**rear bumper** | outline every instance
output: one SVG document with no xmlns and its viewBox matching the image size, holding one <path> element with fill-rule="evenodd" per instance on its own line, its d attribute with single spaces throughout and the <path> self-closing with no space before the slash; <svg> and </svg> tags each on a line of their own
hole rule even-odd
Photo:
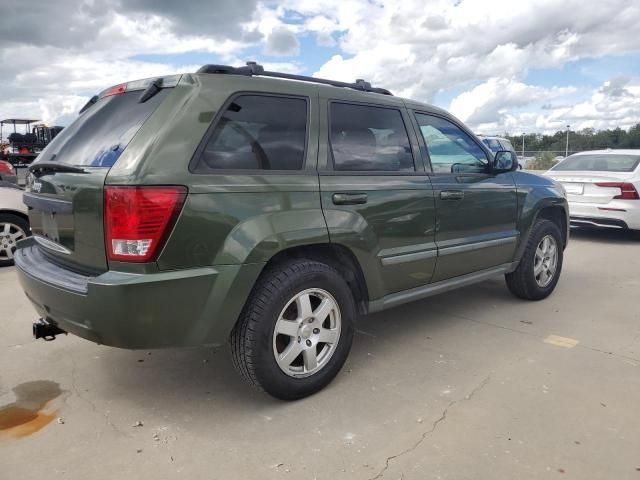
<svg viewBox="0 0 640 480">
<path fill-rule="evenodd" d="M 257 264 L 209 267 L 145 274 L 137 274 L 109 271 L 93 278 L 74 274 L 52 263 L 43 255 L 38 246 L 26 240 L 16 252 L 15 261 L 21 286 L 41 317 L 65 331 L 97 343 L 121 348 L 144 349 L 204 345 L 219 345 L 226 342 L 252 285 L 262 266 Z"/>
<path fill-rule="evenodd" d="M 640 229 L 640 201 L 635 200 L 615 200 L 605 204 L 581 203 L 569 202 L 570 217 L 571 225 L 578 226 L 588 226 L 604 228 L 631 229 Z"/>
</svg>

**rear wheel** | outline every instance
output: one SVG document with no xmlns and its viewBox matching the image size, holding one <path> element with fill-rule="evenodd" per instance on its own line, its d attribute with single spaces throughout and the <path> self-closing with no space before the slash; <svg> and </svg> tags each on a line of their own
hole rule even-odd
<svg viewBox="0 0 640 480">
<path fill-rule="evenodd" d="M 256 284 L 231 336 L 232 357 L 235 367 L 249 383 L 279 399 L 292 400 L 311 395 L 326 386 L 337 374 L 347 358 L 353 338 L 353 321 L 355 314 L 355 305 L 349 286 L 336 270 L 325 264 L 309 260 L 299 260 L 270 268 Z"/>
<path fill-rule="evenodd" d="M 17 242 L 25 238 L 29 235 L 29 225 L 27 221 L 15 214 L 0 214 L 0 267 L 12 265 Z"/>
<path fill-rule="evenodd" d="M 518 268 L 505 276 L 506 282 L 509 289 L 516 297 L 532 300 L 540 300 L 545 298 L 553 292 L 557 283 L 562 269 L 563 257 L 562 235 L 557 225 L 551 221 L 542 219 L 537 221 L 534 225 Z"/>
</svg>

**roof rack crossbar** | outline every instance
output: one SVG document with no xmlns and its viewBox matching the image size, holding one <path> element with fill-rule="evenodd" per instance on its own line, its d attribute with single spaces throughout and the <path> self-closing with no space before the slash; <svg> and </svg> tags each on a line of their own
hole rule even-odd
<svg viewBox="0 0 640 480">
<path fill-rule="evenodd" d="M 224 65 L 220 65 L 210 64 L 202 66 L 196 73 L 227 74 L 231 74 L 249 76 L 261 76 L 303 81 L 352 89 L 386 95 L 393 95 L 389 90 L 382 88 L 372 87 L 370 83 L 358 78 L 354 83 L 343 82 L 301 75 L 292 74 L 280 72 L 267 71 L 260 65 L 255 62 L 247 62 L 246 66 L 240 67 L 235 67 Z"/>
</svg>

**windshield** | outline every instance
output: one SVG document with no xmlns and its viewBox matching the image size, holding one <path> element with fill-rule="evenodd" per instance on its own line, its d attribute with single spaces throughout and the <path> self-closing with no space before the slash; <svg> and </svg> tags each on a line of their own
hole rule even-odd
<svg viewBox="0 0 640 480">
<path fill-rule="evenodd" d="M 583 154 L 579 155 L 571 155 L 551 169 L 554 171 L 587 171 L 610 172 L 630 172 L 634 171 L 640 162 L 640 155 L 610 154 Z"/>
<path fill-rule="evenodd" d="M 141 91 L 134 91 L 102 98 L 82 114 L 68 127 L 61 131 L 38 157 L 38 161 L 45 162 L 55 161 L 71 165 L 84 166 L 109 167 L 113 166 L 130 141 L 147 119 L 166 97 L 171 89 L 167 87 L 145 102 L 139 103 Z"/>
</svg>

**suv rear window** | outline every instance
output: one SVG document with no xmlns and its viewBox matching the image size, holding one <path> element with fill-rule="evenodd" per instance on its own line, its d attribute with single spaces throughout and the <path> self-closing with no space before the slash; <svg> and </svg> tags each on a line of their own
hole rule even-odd
<svg viewBox="0 0 640 480">
<path fill-rule="evenodd" d="M 415 171 L 414 162 L 407 132 L 400 111 L 395 109 L 389 108 L 337 103 L 331 103 L 331 145 L 335 170 L 348 171 Z"/>
<path fill-rule="evenodd" d="M 554 171 L 592 171 L 615 172 L 631 172 L 635 170 L 640 162 L 640 155 L 608 154 L 582 154 L 580 155 L 570 156 L 551 169 Z"/>
<path fill-rule="evenodd" d="M 148 118 L 166 97 L 172 89 L 164 88 L 144 103 L 138 103 L 142 91 L 133 91 L 102 98 L 82 114 L 69 126 L 60 132 L 39 156 L 38 160 L 49 162 L 54 161 L 72 165 L 112 167 L 133 137 Z"/>
<path fill-rule="evenodd" d="M 217 122 L 194 169 L 195 173 L 206 173 L 222 169 L 261 170 L 300 170 L 304 162 L 307 122 L 307 103 L 305 99 L 299 98 L 259 95 L 242 95 L 233 99 Z"/>
</svg>

